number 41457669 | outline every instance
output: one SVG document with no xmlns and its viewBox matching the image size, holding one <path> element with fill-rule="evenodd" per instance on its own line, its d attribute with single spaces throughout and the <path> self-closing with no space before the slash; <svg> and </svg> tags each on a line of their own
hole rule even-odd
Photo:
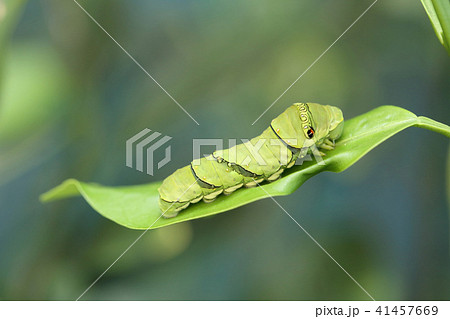
<svg viewBox="0 0 450 319">
<path fill-rule="evenodd" d="M 379 306 L 378 308 L 377 306 L 376 312 L 380 315 L 437 315 L 438 311 L 438 307 L 436 306 L 397 306 L 391 307 L 387 306 L 381 307 L 383 306 Z"/>
</svg>

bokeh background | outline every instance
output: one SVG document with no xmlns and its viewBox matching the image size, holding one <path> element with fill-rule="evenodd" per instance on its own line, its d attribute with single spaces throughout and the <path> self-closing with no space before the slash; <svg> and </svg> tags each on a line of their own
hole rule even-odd
<svg viewBox="0 0 450 319">
<path fill-rule="evenodd" d="M 397 105 L 448 124 L 450 120 L 450 57 L 438 41 L 419 0 L 380 1 L 252 127 L 251 124 L 373 1 L 355 0 L 247 1 L 117 1 L 79 1 L 201 124 L 196 126 L 73 1 L 45 0 L 0 0 L 0 54 L 1 62 L 0 115 L 0 300 L 74 300 L 141 234 L 104 219 L 79 197 L 43 205 L 38 196 L 69 177 L 110 185 L 131 185 L 159 180 L 192 160 L 192 138 L 243 138 L 257 136 L 271 120 L 293 102 L 310 101 L 341 106 L 347 119 L 384 104 Z M 323 173 L 310 180 L 292 195 L 278 200 L 366 290 L 379 300 L 450 299 L 447 137 L 413 127 L 391 138 L 342 174 Z M 101 300 L 365 300 L 369 299 L 328 256 L 323 253 L 269 198 L 219 215 L 148 232 L 82 299 Z M 152 177 L 125 166 L 125 140 L 146 127 L 172 137 L 172 161 Z"/>
</svg>

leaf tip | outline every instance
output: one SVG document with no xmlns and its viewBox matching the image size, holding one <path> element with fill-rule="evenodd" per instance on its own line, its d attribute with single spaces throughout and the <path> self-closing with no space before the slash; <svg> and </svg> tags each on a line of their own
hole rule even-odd
<svg viewBox="0 0 450 319">
<path fill-rule="evenodd" d="M 39 201 L 43 203 L 47 203 L 56 200 L 75 196 L 80 194 L 79 190 L 80 182 L 75 179 L 71 178 L 64 181 L 64 182 L 57 186 L 44 193 L 39 196 Z"/>
</svg>

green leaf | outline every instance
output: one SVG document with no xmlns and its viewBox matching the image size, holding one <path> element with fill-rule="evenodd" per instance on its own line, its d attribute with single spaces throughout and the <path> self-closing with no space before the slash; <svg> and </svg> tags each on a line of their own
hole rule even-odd
<svg viewBox="0 0 450 319">
<path fill-rule="evenodd" d="M 108 187 L 90 183 L 85 183 L 72 179 L 68 180 L 41 196 L 41 200 L 45 202 L 75 196 L 81 194 L 94 209 L 105 217 L 121 225 L 135 229 L 155 228 L 221 213 L 252 202 L 271 196 L 289 195 L 311 177 L 323 171 L 341 172 L 350 166 L 375 147 L 390 137 L 406 128 L 413 126 L 425 128 L 450 137 L 450 127 L 425 117 L 418 117 L 409 111 L 393 106 L 382 106 L 362 115 L 346 121 L 343 134 L 336 144 L 335 150 L 328 152 L 324 159 L 325 165 L 320 165 L 315 161 L 308 161 L 289 170 L 285 176 L 273 183 L 263 184 L 262 188 L 239 189 L 230 196 L 220 196 L 212 203 L 197 203 L 182 211 L 177 217 L 168 219 L 160 218 L 161 212 L 158 206 L 158 188 L 161 182 L 135 186 L 115 187 Z"/>
<path fill-rule="evenodd" d="M 421 0 L 422 3 L 428 15 L 431 22 L 436 35 L 443 46 L 444 46 L 450 55 L 450 0 Z"/>
</svg>

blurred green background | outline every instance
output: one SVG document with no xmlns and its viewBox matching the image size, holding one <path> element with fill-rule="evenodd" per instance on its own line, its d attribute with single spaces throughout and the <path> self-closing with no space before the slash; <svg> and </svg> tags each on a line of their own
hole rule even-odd
<svg viewBox="0 0 450 319">
<path fill-rule="evenodd" d="M 379 1 L 317 64 L 252 127 L 251 124 L 373 1 L 354 0 L 250 1 L 79 1 L 201 124 L 196 126 L 73 1 L 44 0 L 38 1 L 0 0 L 0 54 L 2 75 L 0 93 L 0 300 L 76 299 L 141 233 L 121 227 L 95 213 L 89 205 L 79 198 L 43 205 L 37 196 L 69 177 L 111 185 L 131 185 L 159 180 L 192 160 L 192 138 L 248 138 L 258 135 L 272 119 L 293 102 L 310 101 L 341 106 L 347 119 L 384 104 L 396 105 L 449 124 L 450 58 L 436 38 L 420 0 Z M 344 173 L 325 173 L 313 178 L 292 195 L 278 200 L 376 300 L 450 298 L 450 282 L 447 148 L 448 139 L 433 132 L 412 128 L 387 141 Z M 369 299 L 328 256 L 323 253 L 269 198 L 217 216 L 148 232 L 83 298 L 97 300 L 280 300 L 365 300 Z M 172 161 L 151 177 L 125 166 L 125 141 L 146 127 L 172 137 Z"/>
</svg>

